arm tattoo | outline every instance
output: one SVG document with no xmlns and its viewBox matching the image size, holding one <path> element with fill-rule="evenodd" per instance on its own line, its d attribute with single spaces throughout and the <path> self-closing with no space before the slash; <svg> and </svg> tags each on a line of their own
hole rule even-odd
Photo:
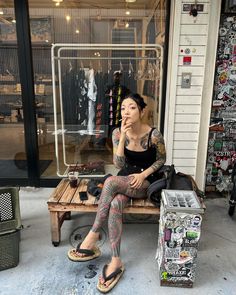
<svg viewBox="0 0 236 295">
<path fill-rule="evenodd" d="M 125 163 L 125 157 L 123 156 L 118 156 L 114 154 L 113 159 L 114 164 L 116 167 L 120 169 L 120 168 L 124 167 Z"/>
<path fill-rule="evenodd" d="M 155 129 L 154 130 L 152 133 L 152 137 L 151 139 L 152 145 L 156 146 L 156 158 L 157 160 L 151 166 L 154 171 L 154 172 L 161 168 L 162 164 L 163 166 L 166 160 L 166 152 L 165 147 L 164 140 L 160 132 Z"/>
<path fill-rule="evenodd" d="M 113 131 L 112 135 L 113 149 L 113 162 L 116 168 L 121 169 L 125 164 L 125 156 L 118 156 L 116 155 L 116 151 L 118 146 L 120 137 L 120 133 L 119 128 L 117 128 Z"/>
</svg>

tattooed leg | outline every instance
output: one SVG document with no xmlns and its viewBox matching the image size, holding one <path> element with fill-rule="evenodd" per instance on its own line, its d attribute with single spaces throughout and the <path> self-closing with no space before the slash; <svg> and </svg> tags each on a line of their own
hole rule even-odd
<svg viewBox="0 0 236 295">
<path fill-rule="evenodd" d="M 145 180 L 142 186 L 142 187 L 138 189 L 134 189 L 130 187 L 130 183 L 132 179 L 132 177 L 116 176 L 112 176 L 105 180 L 103 189 L 100 198 L 97 212 L 96 216 L 95 221 L 91 230 L 93 232 L 97 232 L 101 227 L 104 221 L 107 219 L 110 207 L 110 205 L 114 197 L 118 194 L 122 194 L 132 198 L 142 198 L 146 197 L 146 192 L 148 185 L 149 187 L 149 182 Z"/>
<path fill-rule="evenodd" d="M 122 228 L 123 224 L 122 219 L 123 210 L 128 202 L 130 198 L 126 196 L 121 194 L 117 194 L 113 200 L 112 200 L 109 212 L 108 223 L 109 238 L 111 246 L 112 254 L 113 257 L 119 257 L 120 255 L 120 244 L 121 240 Z"/>
</svg>

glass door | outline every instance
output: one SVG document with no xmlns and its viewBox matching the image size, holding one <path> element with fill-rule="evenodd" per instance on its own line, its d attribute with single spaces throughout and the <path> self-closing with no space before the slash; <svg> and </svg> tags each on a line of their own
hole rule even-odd
<svg viewBox="0 0 236 295">
<path fill-rule="evenodd" d="M 51 48 L 54 43 L 73 44 L 132 44 L 158 44 L 163 48 L 166 42 L 165 27 L 167 19 L 167 0 L 160 0 L 155 8 L 153 1 L 144 0 L 128 4 L 124 1 L 100 1 L 94 8 L 94 1 L 49 1 L 29 0 L 29 10 L 34 76 L 34 82 L 40 174 L 41 179 L 48 179 L 57 178 L 57 160 L 60 164 L 60 175 L 67 169 L 66 163 L 74 165 L 78 164 L 87 174 L 93 174 L 95 166 L 102 171 L 106 173 L 113 172 L 112 158 L 111 131 L 113 126 L 111 122 L 111 106 L 115 111 L 116 107 L 110 101 L 117 99 L 117 93 L 123 97 L 128 89 L 132 92 L 137 92 L 144 96 L 148 106 L 145 119 L 152 125 L 160 127 L 161 107 L 161 93 L 160 89 L 162 82 L 161 65 L 154 62 L 155 55 L 150 54 L 145 61 L 145 51 L 142 56 L 131 50 L 83 50 L 83 52 L 71 51 L 69 59 L 65 54 L 65 59 L 60 64 L 60 70 L 53 76 L 52 69 Z M 62 103 L 56 104 L 56 111 L 58 122 L 58 151 L 55 150 L 53 95 L 52 82 L 55 78 L 56 91 L 61 93 Z M 118 88 L 114 85 L 117 72 L 121 73 Z M 105 171 L 101 166 L 105 165 Z M 108 62 L 107 57 L 111 57 Z M 54 156 L 58 153 L 59 157 Z"/>
<path fill-rule="evenodd" d="M 19 77 L 17 46 L 16 24 L 14 8 L 14 1 L 0 1 L 0 136 L 1 140 L 0 149 L 0 178 L 7 179 L 13 178 L 16 179 L 24 179 L 28 178 L 25 144 L 25 134 L 23 121 L 24 119 L 24 114 L 22 104 L 21 85 Z"/>
</svg>

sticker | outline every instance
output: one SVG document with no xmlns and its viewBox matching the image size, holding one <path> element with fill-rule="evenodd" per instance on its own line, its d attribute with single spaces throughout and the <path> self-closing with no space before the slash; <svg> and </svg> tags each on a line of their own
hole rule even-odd
<svg viewBox="0 0 236 295">
<path fill-rule="evenodd" d="M 165 258 L 168 259 L 179 259 L 180 255 L 180 248 L 166 248 L 165 251 Z"/>
<path fill-rule="evenodd" d="M 166 241 L 170 241 L 171 239 L 171 231 L 172 233 L 171 229 L 165 229 L 164 234 L 164 240 Z"/>
<path fill-rule="evenodd" d="M 179 272 L 179 267 L 180 269 L 179 265 L 176 264 L 172 262 L 167 262 L 165 265 L 165 267 L 168 272 L 168 273 L 172 274 L 177 272 L 178 270 Z"/>
<path fill-rule="evenodd" d="M 227 79 L 228 77 L 226 72 L 222 72 L 221 74 L 220 72 L 219 79 L 219 83 L 223 84 L 227 82 Z"/>
<path fill-rule="evenodd" d="M 177 244 L 177 243 L 178 242 L 174 241 L 171 240 L 167 242 L 167 247 L 172 248 L 176 248 Z"/>
<path fill-rule="evenodd" d="M 194 230 L 190 231 L 187 231 L 186 233 L 186 237 L 189 241 L 194 240 L 198 240 L 200 236 L 200 232 L 198 232 Z"/>
<path fill-rule="evenodd" d="M 199 227 L 201 226 L 202 218 L 200 215 L 195 215 L 193 218 L 192 223 L 192 227 L 200 228 Z"/>
<path fill-rule="evenodd" d="M 221 27 L 219 30 L 219 35 L 221 36 L 225 36 L 226 35 L 228 30 L 224 27 Z"/>
</svg>

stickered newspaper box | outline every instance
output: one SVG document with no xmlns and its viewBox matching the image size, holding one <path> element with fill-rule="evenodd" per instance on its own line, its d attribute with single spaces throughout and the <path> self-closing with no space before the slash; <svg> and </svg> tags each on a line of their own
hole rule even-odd
<svg viewBox="0 0 236 295">
<path fill-rule="evenodd" d="M 197 252 L 201 231 L 202 215 L 204 211 L 195 192 L 194 191 L 172 190 L 163 190 L 160 211 L 159 236 L 157 253 L 156 257 L 158 262 L 161 286 L 192 287 L 195 279 Z"/>
</svg>

